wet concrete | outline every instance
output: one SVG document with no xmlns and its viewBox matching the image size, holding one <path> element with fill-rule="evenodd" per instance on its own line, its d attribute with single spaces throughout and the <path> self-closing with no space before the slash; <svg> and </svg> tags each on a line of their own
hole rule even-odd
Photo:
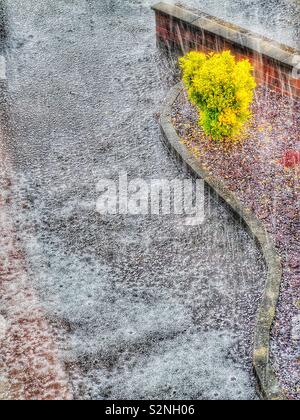
<svg viewBox="0 0 300 420">
<path fill-rule="evenodd" d="M 147 217 L 101 216 L 95 211 L 96 183 L 103 177 L 117 179 L 119 171 L 127 171 L 130 178 L 181 178 L 186 176 L 161 144 L 156 115 L 173 80 L 169 64 L 156 49 L 154 21 L 149 2 L 129 0 L 79 0 L 69 1 L 7 0 L 7 32 L 5 52 L 7 59 L 7 124 L 12 132 L 3 146 L 13 168 L 13 192 L 15 200 L 11 212 L 19 240 L 24 248 L 28 274 L 54 332 L 75 398 L 99 399 L 118 398 L 256 399 L 251 363 L 252 333 L 258 303 L 265 279 L 265 272 L 260 253 L 243 228 L 222 205 L 206 195 L 206 219 L 203 226 L 187 228 L 180 217 Z"/>
</svg>

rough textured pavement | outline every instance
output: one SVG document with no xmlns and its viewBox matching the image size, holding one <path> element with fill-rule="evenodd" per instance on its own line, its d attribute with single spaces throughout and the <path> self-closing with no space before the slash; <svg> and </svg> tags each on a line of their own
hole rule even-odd
<svg viewBox="0 0 300 420">
<path fill-rule="evenodd" d="M 119 171 L 127 171 L 129 178 L 183 178 L 184 174 L 171 159 L 161 142 L 155 114 L 159 109 L 172 81 L 170 67 L 155 47 L 153 15 L 149 8 L 151 2 L 128 0 L 56 0 L 7 0 L 7 38 L 6 51 L 8 71 L 7 114 L 5 122 L 12 132 L 2 146 L 13 170 L 10 191 L 14 198 L 10 208 L 10 215 L 24 254 L 27 280 L 37 296 L 48 324 L 75 398 L 120 398 L 255 399 L 256 395 L 251 365 L 252 331 L 258 301 L 265 279 L 265 273 L 259 252 L 244 230 L 225 208 L 207 195 L 206 218 L 203 226 L 186 228 L 181 217 L 102 217 L 95 211 L 96 183 L 103 177 L 117 179 Z M 9 313 L 4 311 L 2 295 L 0 302 L 3 317 L 9 318 Z M 7 175 L 4 165 L 2 177 Z M 42 368 L 49 367 L 42 361 Z"/>
</svg>

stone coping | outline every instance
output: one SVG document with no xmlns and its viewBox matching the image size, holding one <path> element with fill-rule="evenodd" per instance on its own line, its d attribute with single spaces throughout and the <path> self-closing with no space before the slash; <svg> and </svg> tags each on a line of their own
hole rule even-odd
<svg viewBox="0 0 300 420">
<path fill-rule="evenodd" d="M 258 312 L 255 330 L 253 356 L 253 364 L 258 384 L 259 392 L 262 399 L 271 400 L 285 400 L 286 397 L 281 389 L 270 360 L 271 332 L 275 318 L 277 305 L 279 298 L 282 279 L 282 264 L 274 243 L 263 224 L 249 209 L 245 208 L 232 192 L 231 193 L 221 180 L 216 178 L 210 174 L 192 154 L 181 141 L 172 123 L 172 107 L 181 92 L 184 88 L 181 82 L 170 91 L 160 117 L 160 126 L 163 138 L 170 151 L 186 166 L 193 176 L 202 178 L 211 189 L 228 204 L 235 214 L 242 219 L 253 237 L 255 238 L 261 249 L 267 266 L 267 278 L 260 306 Z"/>
<path fill-rule="evenodd" d="M 203 12 L 192 9 L 189 9 L 185 7 L 168 4 L 164 2 L 160 2 L 152 7 L 153 10 L 160 13 L 165 14 L 193 26 L 198 29 L 207 31 L 219 36 L 232 43 L 272 59 L 282 65 L 292 69 L 295 65 L 295 56 L 300 56 L 300 51 L 262 36 L 250 31 L 207 14 Z"/>
</svg>

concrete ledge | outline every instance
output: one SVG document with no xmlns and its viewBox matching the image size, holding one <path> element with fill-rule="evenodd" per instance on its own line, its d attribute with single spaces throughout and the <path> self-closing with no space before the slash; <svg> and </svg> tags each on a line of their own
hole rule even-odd
<svg viewBox="0 0 300 420">
<path fill-rule="evenodd" d="M 192 11 L 188 9 L 176 6 L 177 5 L 172 5 L 162 2 L 158 3 L 151 8 L 155 11 L 159 12 L 164 13 L 173 17 L 174 18 L 179 19 L 186 22 L 187 23 L 191 23 L 195 21 L 199 18 L 199 14 Z"/>
<path fill-rule="evenodd" d="M 193 176 L 204 179 L 207 185 L 221 197 L 239 217 L 243 219 L 249 231 L 260 245 L 268 270 L 267 279 L 259 310 L 255 329 L 255 333 L 253 357 L 253 363 L 261 397 L 267 400 L 286 400 L 285 396 L 280 387 L 270 361 L 270 341 L 271 331 L 275 317 L 282 279 L 282 266 L 280 258 L 277 253 L 272 239 L 261 222 L 252 212 L 245 208 L 237 198 L 227 188 L 222 181 L 209 174 L 200 163 L 181 142 L 172 123 L 172 107 L 174 103 L 183 89 L 183 85 L 180 83 L 174 87 L 168 95 L 167 100 L 160 117 L 160 126 L 164 141 L 171 152 L 183 163 L 184 163 Z"/>
<path fill-rule="evenodd" d="M 247 58 L 253 64 L 257 81 L 266 85 L 273 90 L 295 97 L 300 99 L 300 77 L 296 76 L 295 65 L 300 62 L 300 51 L 247 30 L 200 11 L 180 6 L 176 6 L 161 2 L 152 7 L 156 14 L 156 28 L 159 44 L 183 53 L 193 50 L 206 52 L 229 50 L 239 59 Z"/>
</svg>

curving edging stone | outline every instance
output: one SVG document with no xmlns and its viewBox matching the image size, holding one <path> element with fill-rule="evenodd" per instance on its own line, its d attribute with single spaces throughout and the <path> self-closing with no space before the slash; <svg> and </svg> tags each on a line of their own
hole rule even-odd
<svg viewBox="0 0 300 420">
<path fill-rule="evenodd" d="M 170 151 L 180 160 L 195 177 L 202 178 L 210 188 L 216 192 L 245 223 L 250 232 L 257 241 L 261 248 L 268 270 L 266 283 L 258 313 L 255 331 L 253 358 L 253 364 L 258 383 L 259 391 L 262 398 L 268 400 L 285 400 L 286 398 L 283 391 L 281 389 L 270 361 L 270 351 L 271 331 L 275 318 L 277 305 L 279 298 L 282 279 L 282 265 L 281 260 L 276 250 L 274 242 L 266 230 L 263 224 L 249 209 L 245 208 L 239 200 L 228 189 L 223 182 L 211 175 L 181 142 L 172 123 L 172 106 L 183 89 L 183 85 L 180 83 L 172 89 L 167 97 L 166 102 L 160 116 L 160 126 L 163 138 Z"/>
</svg>

